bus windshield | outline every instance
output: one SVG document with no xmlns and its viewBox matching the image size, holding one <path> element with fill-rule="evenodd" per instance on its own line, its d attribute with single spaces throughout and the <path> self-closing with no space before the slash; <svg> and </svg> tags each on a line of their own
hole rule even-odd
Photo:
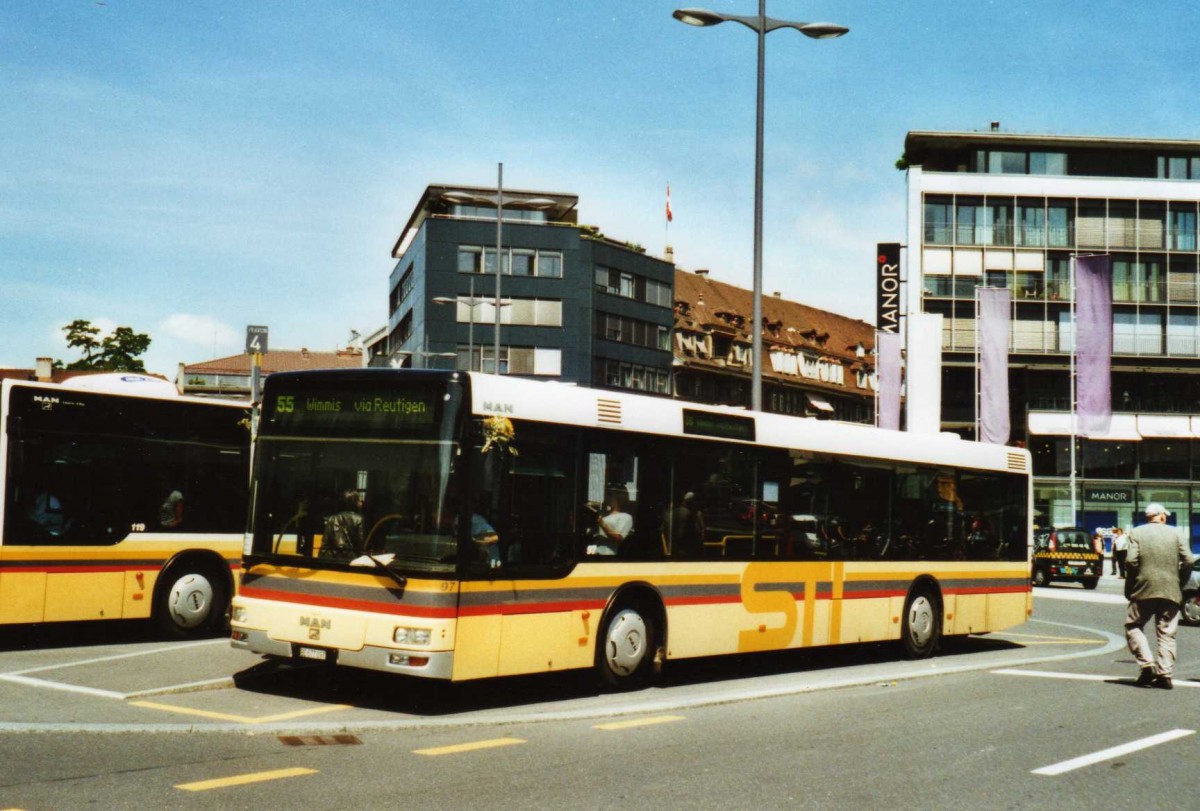
<svg viewBox="0 0 1200 811">
<path fill-rule="evenodd" d="M 338 381 L 339 388 L 323 390 L 307 380 L 303 395 L 290 393 L 287 378 L 266 389 L 256 462 L 258 472 L 253 500 L 251 556 L 287 564 L 321 565 L 388 566 L 399 571 L 453 572 L 456 564 L 456 517 L 460 511 L 455 470 L 460 447 L 453 434 L 461 387 L 445 378 L 408 381 L 399 389 L 393 376 L 385 373 Z"/>
</svg>

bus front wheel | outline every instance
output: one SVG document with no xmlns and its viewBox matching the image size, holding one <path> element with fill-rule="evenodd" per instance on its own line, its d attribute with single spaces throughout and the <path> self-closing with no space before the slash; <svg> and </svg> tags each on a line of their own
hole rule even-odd
<svg viewBox="0 0 1200 811">
<path fill-rule="evenodd" d="M 175 566 L 162 575 L 154 615 L 157 624 L 167 634 L 174 637 L 188 637 L 201 636 L 214 631 L 223 619 L 227 598 L 224 583 L 209 570 L 193 565 Z"/>
<path fill-rule="evenodd" d="M 911 659 L 919 659 L 931 657 L 937 648 L 940 635 L 940 611 L 936 597 L 928 587 L 919 587 L 912 592 L 906 601 L 902 632 L 902 640 L 905 656 Z"/>
<path fill-rule="evenodd" d="M 639 603 L 630 601 L 617 604 L 606 614 L 598 641 L 596 669 L 603 686 L 619 689 L 630 689 L 646 682 L 654 666 L 656 636 L 653 615 Z"/>
</svg>

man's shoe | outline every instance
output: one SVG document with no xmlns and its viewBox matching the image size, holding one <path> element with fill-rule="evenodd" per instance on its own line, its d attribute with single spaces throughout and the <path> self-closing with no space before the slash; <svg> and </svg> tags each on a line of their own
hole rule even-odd
<svg viewBox="0 0 1200 811">
<path fill-rule="evenodd" d="M 1153 667 L 1143 667 L 1135 683 L 1136 686 L 1146 688 L 1154 686 L 1159 677 Z"/>
<path fill-rule="evenodd" d="M 1154 681 L 1152 685 L 1155 688 L 1169 690 L 1173 689 L 1172 678 L 1168 676 L 1159 675 Z"/>
</svg>

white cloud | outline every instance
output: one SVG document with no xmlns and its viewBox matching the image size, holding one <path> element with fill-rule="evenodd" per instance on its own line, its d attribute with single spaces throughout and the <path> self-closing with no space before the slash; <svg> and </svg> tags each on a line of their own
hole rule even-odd
<svg viewBox="0 0 1200 811">
<path fill-rule="evenodd" d="M 242 336 L 239 330 L 211 316 L 179 313 L 168 316 L 160 322 L 158 330 L 161 335 L 174 339 L 178 342 L 198 347 L 229 346 L 239 346 Z"/>
</svg>

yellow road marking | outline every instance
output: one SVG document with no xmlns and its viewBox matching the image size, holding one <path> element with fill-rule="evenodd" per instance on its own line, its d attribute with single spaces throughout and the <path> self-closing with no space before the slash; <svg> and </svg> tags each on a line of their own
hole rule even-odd
<svg viewBox="0 0 1200 811">
<path fill-rule="evenodd" d="M 526 743 L 523 739 L 508 737 L 447 746 L 413 750 L 414 754 L 434 756 L 467 752 Z"/>
<path fill-rule="evenodd" d="M 646 718 L 600 724 L 593 727 L 594 729 L 608 731 L 619 730 L 686 720 L 683 716 L 660 716 L 658 717 Z"/>
<path fill-rule="evenodd" d="M 134 706 L 196 716 L 218 720 L 222 720 L 248 724 L 260 724 L 351 708 L 351 705 L 331 705 L 266 716 L 252 717 L 169 705 L 146 701 L 128 702 Z"/>
<path fill-rule="evenodd" d="M 208 780 L 176 785 L 175 788 L 188 791 L 202 791 L 214 789 L 313 774 L 318 772 L 314 769 L 297 767 L 242 775 L 231 777 Z"/>
</svg>

